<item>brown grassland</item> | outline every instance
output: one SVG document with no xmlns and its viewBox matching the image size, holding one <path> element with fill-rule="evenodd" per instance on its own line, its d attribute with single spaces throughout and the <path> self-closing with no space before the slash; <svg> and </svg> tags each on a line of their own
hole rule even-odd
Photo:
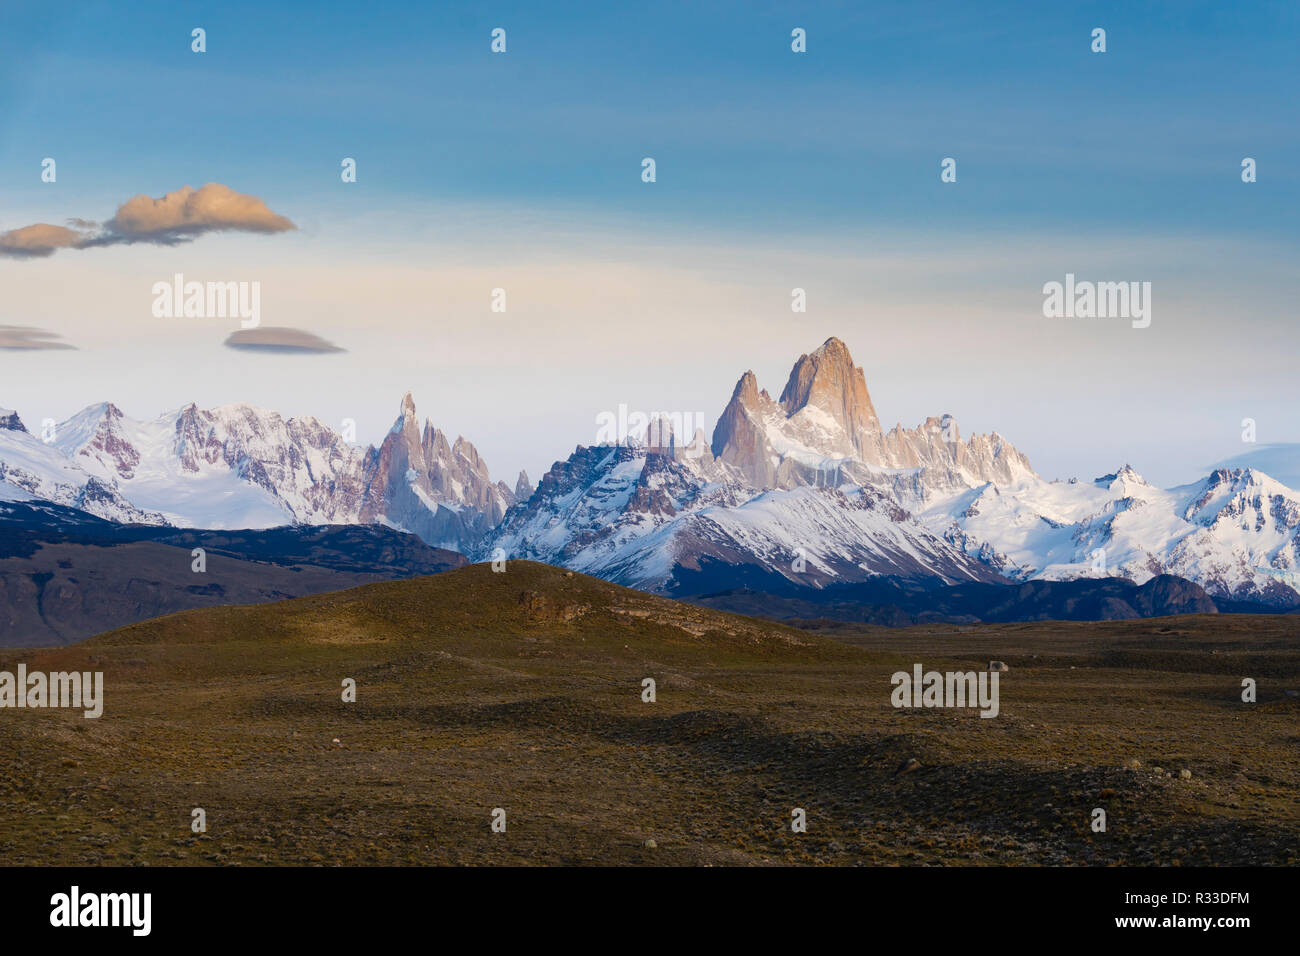
<svg viewBox="0 0 1300 956">
<path fill-rule="evenodd" d="M 1204 616 L 1101 623 L 798 629 L 680 604 L 539 564 L 517 561 L 497 575 L 487 565 L 272 604 L 189 611 L 133 625 L 67 648 L 0 652 L 0 670 L 103 670 L 106 707 L 97 721 L 70 710 L 0 710 L 0 858 L 9 864 L 243 865 L 796 864 L 938 865 L 1293 864 L 1300 862 L 1300 700 L 1285 691 L 1300 689 L 1300 616 Z M 980 670 L 994 657 L 1006 661 L 997 719 L 980 719 L 977 710 L 900 710 L 890 706 L 890 675 L 899 669 Z M 1241 702 L 1242 677 L 1258 680 L 1258 703 Z M 806 810 L 807 833 L 791 832 L 791 810 Z M 207 833 L 191 832 L 191 810 L 206 811 Z M 1108 811 L 1106 833 L 1089 827 L 1096 806 Z M 341 701 L 344 677 L 357 682 L 357 702 Z M 657 702 L 642 702 L 645 677 L 657 681 Z M 491 813 L 505 808 L 506 832 L 491 831 Z"/>
</svg>

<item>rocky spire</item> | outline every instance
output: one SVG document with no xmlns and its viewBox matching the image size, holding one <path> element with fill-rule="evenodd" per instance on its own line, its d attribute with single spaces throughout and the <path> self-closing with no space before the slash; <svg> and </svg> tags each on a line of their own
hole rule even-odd
<svg viewBox="0 0 1300 956">
<path fill-rule="evenodd" d="M 712 455 L 739 471 L 756 488 L 787 488 L 819 483 L 829 467 L 837 474 L 849 459 L 872 468 L 925 468 L 932 484 L 954 487 L 987 481 L 1010 482 L 1019 474 L 1033 474 L 1027 459 L 998 435 L 978 435 L 962 440 L 950 416 L 932 417 L 916 429 L 895 428 L 885 435 L 867 389 L 863 368 L 855 365 L 845 343 L 832 336 L 820 348 L 797 359 L 778 403 L 758 388 L 753 372 L 744 373 L 714 431 Z"/>
<path fill-rule="evenodd" d="M 772 454 L 764 430 L 764 398 L 772 405 L 765 392 L 759 392 L 755 375 L 751 369 L 744 373 L 736 385 L 731 398 L 715 426 L 712 442 L 712 452 L 714 457 L 737 468 L 758 487 L 771 487 L 775 480 L 775 465 L 771 462 Z"/>
<path fill-rule="evenodd" d="M 879 421 L 868 392 L 863 369 L 854 365 L 847 347 L 839 338 L 831 337 L 819 348 L 810 354 L 802 355 L 795 364 L 780 398 L 780 404 L 788 419 L 809 407 L 819 409 L 827 414 L 844 429 L 859 458 L 869 461 L 878 456 L 882 433 Z"/>
</svg>

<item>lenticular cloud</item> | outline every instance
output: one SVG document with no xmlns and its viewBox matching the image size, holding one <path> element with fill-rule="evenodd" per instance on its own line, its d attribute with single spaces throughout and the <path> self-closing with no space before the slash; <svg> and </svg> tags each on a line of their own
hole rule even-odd
<svg viewBox="0 0 1300 956">
<path fill-rule="evenodd" d="M 306 354 L 341 352 L 345 350 L 313 333 L 298 329 L 282 327 L 266 327 L 236 330 L 223 343 L 228 347 L 236 350 Z"/>
<path fill-rule="evenodd" d="M 196 190 L 189 185 L 156 199 L 141 193 L 121 204 L 113 217 L 101 225 L 81 219 L 68 220 L 69 227 L 39 223 L 0 233 L 0 255 L 12 258 L 41 258 L 65 248 L 78 249 L 121 244 L 144 243 L 170 245 L 190 241 L 207 232 L 236 231 L 269 234 L 297 229 L 291 220 L 272 211 L 261 198 L 235 191 L 222 184 L 209 183 Z"/>
</svg>

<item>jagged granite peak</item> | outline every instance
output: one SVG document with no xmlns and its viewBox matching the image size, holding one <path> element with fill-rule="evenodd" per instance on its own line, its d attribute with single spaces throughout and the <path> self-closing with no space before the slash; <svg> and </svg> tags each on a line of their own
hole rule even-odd
<svg viewBox="0 0 1300 956">
<path fill-rule="evenodd" d="M 765 393 L 760 394 L 753 370 L 747 370 L 734 387 L 732 396 L 715 426 L 711 446 L 712 455 L 719 460 L 733 466 L 758 487 L 772 487 L 775 483 L 776 459 L 767 439 L 763 423 L 770 408 L 765 408 Z"/>
<path fill-rule="evenodd" d="M 533 486 L 527 474 L 526 470 L 521 469 L 514 490 L 514 494 L 517 501 L 525 501 L 530 498 L 533 492 Z"/>
<path fill-rule="evenodd" d="M 397 418 L 376 451 L 367 470 L 364 499 L 361 509 L 361 521 L 376 521 L 407 512 L 420 502 L 421 493 L 429 497 L 431 487 L 413 398 L 408 391 L 403 398 Z M 393 518 L 395 525 L 405 527 L 400 519 Z"/>
<path fill-rule="evenodd" d="M 472 443 L 458 435 L 456 440 L 452 447 L 452 451 L 455 456 L 465 462 L 473 473 L 486 476 L 488 469 L 486 463 Z"/>
<path fill-rule="evenodd" d="M 962 486 L 971 487 L 983 483 L 1007 484 L 1034 472 L 1027 458 L 998 433 L 978 434 L 963 440 L 955 419 L 950 415 L 931 417 L 915 429 L 905 429 L 898 425 L 883 437 L 883 465 L 888 468 L 921 469 L 925 480 L 932 489 L 949 489 Z"/>
<path fill-rule="evenodd" d="M 407 392 L 402 401 L 399 416 L 375 454 L 367 476 L 366 496 L 359 516 L 362 521 L 381 520 L 418 535 L 429 544 L 464 551 L 500 521 L 515 499 L 508 486 L 491 480 L 487 464 L 472 443 L 459 436 L 451 445 L 443 432 L 426 419 L 422 432 L 419 428 L 413 396 Z"/>
<path fill-rule="evenodd" d="M 426 419 L 420 442 L 423 459 L 431 466 L 437 465 L 440 469 L 446 469 L 453 460 L 453 450 L 444 433 Z"/>
<path fill-rule="evenodd" d="M 734 389 L 731 401 L 734 402 L 738 401 L 747 408 L 756 408 L 759 400 L 759 392 L 756 375 L 752 370 L 746 370 L 741 377 Z"/>
<path fill-rule="evenodd" d="M 1033 471 L 1027 459 L 999 434 L 977 435 L 963 442 L 950 415 L 932 417 L 911 431 L 898 426 L 884 435 L 866 385 L 865 375 L 840 339 L 832 337 L 813 353 L 801 356 L 795 363 L 779 402 L 773 402 L 759 386 L 751 370 L 741 377 L 715 428 L 711 451 L 716 458 L 734 468 L 756 488 L 788 488 L 839 483 L 845 476 L 862 481 L 865 471 L 889 469 L 926 469 L 925 488 L 970 487 L 986 481 L 1006 482 Z"/>
<path fill-rule="evenodd" d="M 878 454 L 881 434 L 880 423 L 868 392 L 863 368 L 855 366 L 847 347 L 839 338 L 831 337 L 813 353 L 803 355 L 796 361 L 779 401 L 787 417 L 792 418 L 809 409 L 815 409 L 828 415 L 848 436 L 859 458 L 867 460 Z"/>
</svg>

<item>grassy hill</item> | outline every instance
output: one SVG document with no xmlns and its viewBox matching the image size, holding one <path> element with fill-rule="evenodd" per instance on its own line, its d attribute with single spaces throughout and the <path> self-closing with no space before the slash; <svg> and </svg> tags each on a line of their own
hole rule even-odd
<svg viewBox="0 0 1300 956">
<path fill-rule="evenodd" d="M 103 670 L 106 704 L 99 721 L 68 711 L 0 710 L 0 850 L 9 863 L 283 864 L 689 864 L 1296 863 L 1300 807 L 1300 703 L 1284 691 L 1300 686 L 1300 619 L 1225 615 L 1089 624 L 1028 624 L 874 629 L 835 625 L 816 633 L 666 600 L 544 565 L 515 560 L 499 575 L 486 565 L 271 604 L 188 611 L 125 627 L 72 647 L 0 654 L 0 669 Z M 897 710 L 890 705 L 890 674 L 918 662 L 937 670 L 982 668 L 992 657 L 1008 661 L 997 719 L 980 719 L 976 710 Z M 1242 676 L 1259 679 L 1260 703 L 1240 703 Z M 1090 831 L 1091 810 L 1101 805 L 1110 815 L 1107 833 Z M 791 810 L 807 811 L 808 833 L 791 833 Z M 208 832 L 191 833 L 191 810 L 206 811 Z M 492 810 L 506 809 L 507 832 L 490 831 Z M 341 701 L 343 679 L 356 680 L 356 703 Z M 642 702 L 645 677 L 657 682 L 657 702 Z"/>
</svg>

